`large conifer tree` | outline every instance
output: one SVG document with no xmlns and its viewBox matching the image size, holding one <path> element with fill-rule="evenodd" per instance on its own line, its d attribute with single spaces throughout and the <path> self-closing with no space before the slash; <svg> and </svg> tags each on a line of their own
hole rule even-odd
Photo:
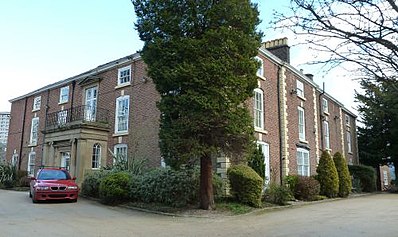
<svg viewBox="0 0 398 237">
<path fill-rule="evenodd" d="M 200 196 L 200 206 L 204 209 L 211 209 L 214 205 L 212 182 L 212 157 L 220 153 L 240 155 L 252 141 L 253 130 L 252 119 L 244 103 L 251 96 L 257 84 L 256 71 L 259 65 L 254 58 L 261 43 L 261 34 L 255 30 L 259 23 L 257 7 L 248 0 L 132 0 L 138 20 L 136 26 L 141 38 L 145 43 L 141 55 L 148 67 L 148 74 L 152 78 L 161 97 L 158 107 L 162 115 L 160 119 L 160 146 L 162 154 L 168 164 L 175 168 L 191 162 L 196 159 L 200 159 L 201 171 Z"/>
</svg>

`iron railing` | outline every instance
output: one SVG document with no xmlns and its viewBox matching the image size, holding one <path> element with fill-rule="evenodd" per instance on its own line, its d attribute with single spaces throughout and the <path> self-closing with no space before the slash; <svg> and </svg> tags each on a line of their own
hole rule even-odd
<svg viewBox="0 0 398 237">
<path fill-rule="evenodd" d="M 95 123 L 108 124 L 109 111 L 105 109 L 101 108 L 97 108 L 89 106 L 81 106 L 77 107 L 73 107 L 68 109 L 62 110 L 48 114 L 47 117 L 46 127 L 60 127 L 69 125 L 75 122 L 84 122 Z"/>
</svg>

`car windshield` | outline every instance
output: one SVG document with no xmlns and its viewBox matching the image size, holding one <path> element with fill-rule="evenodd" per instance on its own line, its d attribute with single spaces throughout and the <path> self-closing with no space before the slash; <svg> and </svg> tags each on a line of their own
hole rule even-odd
<svg viewBox="0 0 398 237">
<path fill-rule="evenodd" d="M 62 170 L 41 170 L 41 171 L 39 174 L 37 179 L 40 180 L 66 180 L 70 179 L 70 176 L 66 171 Z"/>
</svg>

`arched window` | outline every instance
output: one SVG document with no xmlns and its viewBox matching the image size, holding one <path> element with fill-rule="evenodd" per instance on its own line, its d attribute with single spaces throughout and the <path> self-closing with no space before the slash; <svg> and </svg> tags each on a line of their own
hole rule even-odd
<svg viewBox="0 0 398 237">
<path fill-rule="evenodd" d="M 93 145 L 92 162 L 92 169 L 98 169 L 100 168 L 101 154 L 101 148 L 100 144 L 97 143 Z"/>
</svg>

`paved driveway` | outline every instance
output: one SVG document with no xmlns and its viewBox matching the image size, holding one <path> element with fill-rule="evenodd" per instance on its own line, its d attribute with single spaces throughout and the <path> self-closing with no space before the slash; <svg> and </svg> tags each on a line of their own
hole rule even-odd
<svg viewBox="0 0 398 237">
<path fill-rule="evenodd" d="M 359 236 L 398 236 L 397 222 L 398 218 L 398 195 L 392 194 L 381 194 L 309 205 L 274 211 L 263 211 L 243 216 L 219 218 L 215 219 L 209 218 L 175 217 L 157 215 L 139 212 L 116 207 L 107 207 L 88 200 L 81 199 L 76 203 L 55 203 L 33 204 L 26 193 L 0 190 L 0 237 L 38 236 L 42 237 L 55 236 L 91 236 L 95 237 L 104 236 L 194 236 L 299 236 L 307 237 L 316 236 L 354 237 Z"/>
</svg>

